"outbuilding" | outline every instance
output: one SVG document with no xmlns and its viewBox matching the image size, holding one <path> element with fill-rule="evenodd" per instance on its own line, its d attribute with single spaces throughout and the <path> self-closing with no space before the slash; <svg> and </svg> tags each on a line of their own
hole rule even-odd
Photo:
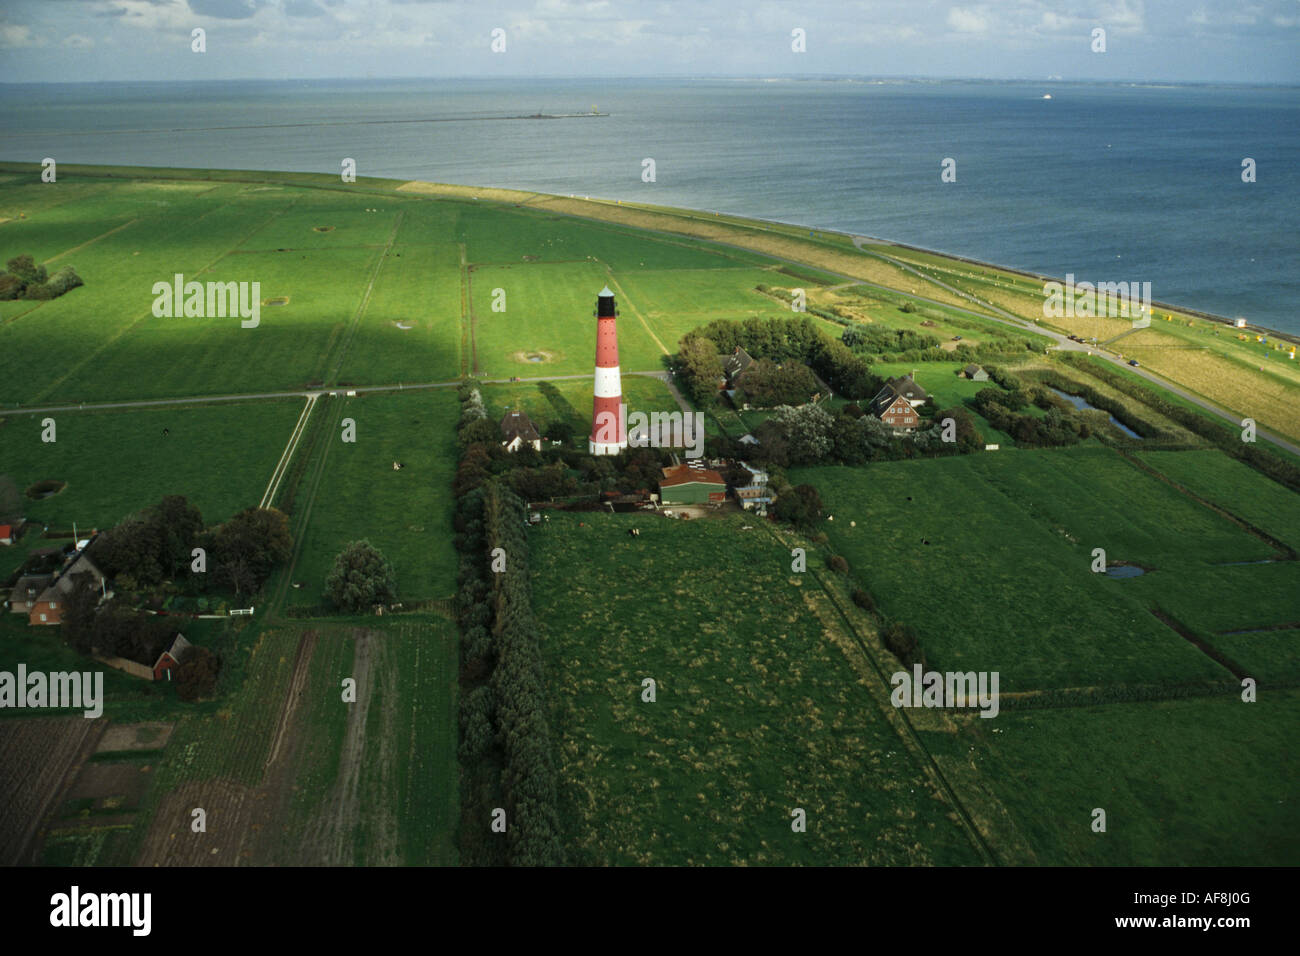
<svg viewBox="0 0 1300 956">
<path fill-rule="evenodd" d="M 726 497 L 726 480 L 716 471 L 684 464 L 662 469 L 662 477 L 660 481 L 660 500 L 665 505 L 686 504 L 723 503 Z"/>
</svg>

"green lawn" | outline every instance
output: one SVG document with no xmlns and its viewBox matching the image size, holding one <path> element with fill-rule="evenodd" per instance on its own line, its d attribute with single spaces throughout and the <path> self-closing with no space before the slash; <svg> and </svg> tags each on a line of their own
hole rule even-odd
<svg viewBox="0 0 1300 956">
<path fill-rule="evenodd" d="M 478 373 L 482 378 L 501 378 L 522 375 L 591 373 L 595 363 L 596 331 L 595 311 L 597 294 L 610 280 L 604 269 L 595 262 L 570 264 L 526 264 L 477 268 L 471 272 L 471 301 L 474 312 Z M 625 370 L 662 370 L 661 351 L 626 303 L 619 303 L 621 315 L 618 324 L 620 365 Z M 496 288 L 504 291 L 505 311 L 492 311 Z M 526 353 L 548 353 L 545 363 L 527 362 Z"/>
</svg>

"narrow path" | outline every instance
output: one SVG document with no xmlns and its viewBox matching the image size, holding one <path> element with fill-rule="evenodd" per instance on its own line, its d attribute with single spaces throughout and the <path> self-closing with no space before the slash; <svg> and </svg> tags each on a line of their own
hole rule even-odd
<svg viewBox="0 0 1300 956">
<path fill-rule="evenodd" d="M 263 508 L 270 507 L 301 439 L 314 406 L 320 393 L 314 393 L 307 396 L 304 408 L 287 442 L 258 507 Z"/>
</svg>

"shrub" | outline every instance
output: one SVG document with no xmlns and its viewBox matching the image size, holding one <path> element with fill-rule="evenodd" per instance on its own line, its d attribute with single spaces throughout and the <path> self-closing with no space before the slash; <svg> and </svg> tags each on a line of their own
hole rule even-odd
<svg viewBox="0 0 1300 956">
<path fill-rule="evenodd" d="M 838 573 L 844 574 L 848 574 L 849 566 L 847 560 L 843 557 L 839 555 L 831 555 L 827 561 L 827 567 L 831 570 Z"/>
</svg>

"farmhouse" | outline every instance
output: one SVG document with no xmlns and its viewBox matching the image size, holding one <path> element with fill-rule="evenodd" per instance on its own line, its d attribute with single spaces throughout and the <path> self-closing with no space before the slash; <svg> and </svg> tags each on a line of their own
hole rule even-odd
<svg viewBox="0 0 1300 956">
<path fill-rule="evenodd" d="M 38 598 L 48 587 L 53 578 L 53 574 L 40 574 L 36 575 L 25 575 L 19 578 L 10 594 L 9 605 L 11 613 L 30 614 Z"/>
<path fill-rule="evenodd" d="M 671 467 L 662 469 L 662 477 L 660 481 L 660 499 L 663 504 L 683 504 L 720 503 L 725 501 L 726 483 L 722 476 L 715 471 L 686 464 L 681 464 Z"/>
<path fill-rule="evenodd" d="M 105 576 L 95 565 L 84 548 L 75 554 L 62 570 L 51 576 L 44 590 L 32 602 L 29 598 L 29 623 L 33 625 L 57 625 L 61 623 L 61 616 L 66 599 L 73 589 L 75 577 L 89 573 L 91 582 L 97 587 L 103 588 Z"/>
<path fill-rule="evenodd" d="M 186 656 L 186 652 L 192 645 L 182 635 L 178 633 L 169 647 L 160 654 L 152 669 L 153 680 L 171 679 L 171 671 L 180 665 Z"/>
<path fill-rule="evenodd" d="M 904 376 L 889 378 L 873 400 L 873 406 L 879 403 L 889 404 L 895 396 L 901 396 L 914 408 L 922 405 L 929 399 L 929 395 L 914 379 L 914 373 Z"/>
<path fill-rule="evenodd" d="M 727 385 L 732 387 L 737 380 L 749 367 L 754 361 L 747 351 L 740 346 L 736 346 L 731 356 L 725 358 L 723 367 Z"/>
<path fill-rule="evenodd" d="M 526 444 L 532 446 L 535 451 L 541 451 L 541 437 L 536 427 L 525 413 L 521 411 L 509 411 L 503 418 L 500 426 L 503 438 L 502 445 L 510 452 L 515 452 Z"/>
<path fill-rule="evenodd" d="M 989 377 L 988 373 L 981 366 L 974 364 L 969 364 L 962 370 L 961 374 L 964 378 L 974 381 L 988 381 Z"/>
<path fill-rule="evenodd" d="M 898 434 L 913 431 L 919 423 L 919 415 L 907 398 L 899 394 L 892 394 L 883 400 L 879 398 L 873 402 L 871 410 L 873 415 L 890 427 Z"/>
</svg>

